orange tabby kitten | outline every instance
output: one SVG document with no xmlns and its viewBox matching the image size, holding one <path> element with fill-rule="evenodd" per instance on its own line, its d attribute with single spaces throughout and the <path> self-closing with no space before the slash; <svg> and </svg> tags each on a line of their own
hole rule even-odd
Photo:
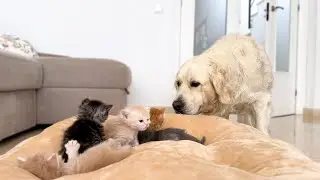
<svg viewBox="0 0 320 180">
<path fill-rule="evenodd" d="M 155 131 L 160 129 L 164 121 L 164 116 L 165 108 L 159 108 L 161 109 L 155 108 L 150 108 L 150 118 L 151 122 L 147 130 Z"/>
<path fill-rule="evenodd" d="M 19 157 L 17 158 L 19 167 L 31 173 L 39 178 L 43 180 L 49 180 L 57 178 L 63 176 L 63 164 L 64 164 L 62 159 L 61 156 L 55 153 L 36 153 L 35 155 L 25 158 Z"/>
<path fill-rule="evenodd" d="M 133 146 L 139 145 L 139 143 L 137 137 L 138 132 L 146 130 L 149 127 L 150 123 L 150 116 L 149 111 L 147 108 L 140 106 L 128 106 L 121 110 L 120 111 L 118 115 L 113 117 L 109 117 L 107 121 L 105 121 L 104 126 L 104 130 L 106 138 L 107 139 L 111 138 L 115 139 L 123 145 L 126 144 Z"/>
<path fill-rule="evenodd" d="M 120 161 L 129 156 L 132 152 L 131 146 L 122 146 L 116 141 L 112 139 L 108 139 L 108 140 L 102 143 L 90 148 L 83 153 L 78 155 L 78 150 L 80 146 L 78 142 L 73 140 L 69 141 L 65 146 L 67 155 L 71 159 L 66 163 L 64 163 L 60 155 L 56 154 L 44 153 L 38 153 L 32 156 L 26 158 L 18 157 L 18 166 L 23 169 L 24 169 L 38 177 L 44 180 L 48 180 L 57 178 L 62 176 L 67 175 L 90 172 Z"/>
</svg>

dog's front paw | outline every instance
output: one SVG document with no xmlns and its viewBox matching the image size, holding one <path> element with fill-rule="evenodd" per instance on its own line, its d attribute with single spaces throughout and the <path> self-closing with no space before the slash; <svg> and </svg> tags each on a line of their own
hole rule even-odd
<svg viewBox="0 0 320 180">
<path fill-rule="evenodd" d="M 80 144 L 75 140 L 71 140 L 69 141 L 65 144 L 66 152 L 69 158 L 74 158 L 78 156 L 78 151 L 80 147 Z"/>
</svg>

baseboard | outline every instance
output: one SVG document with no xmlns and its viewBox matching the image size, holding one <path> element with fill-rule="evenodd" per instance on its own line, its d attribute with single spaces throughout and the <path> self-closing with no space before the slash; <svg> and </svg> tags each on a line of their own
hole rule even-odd
<svg viewBox="0 0 320 180">
<path fill-rule="evenodd" d="M 311 122 L 319 121 L 320 119 L 320 109 L 304 108 L 303 111 L 303 120 L 304 122 L 308 122 L 313 123 Z"/>
</svg>

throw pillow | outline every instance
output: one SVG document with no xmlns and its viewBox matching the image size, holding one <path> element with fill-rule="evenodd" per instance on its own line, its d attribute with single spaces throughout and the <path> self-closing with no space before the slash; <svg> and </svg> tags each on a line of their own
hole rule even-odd
<svg viewBox="0 0 320 180">
<path fill-rule="evenodd" d="M 27 41 L 20 38 L 16 36 L 3 34 L 0 34 L 0 50 L 11 53 L 24 56 L 25 57 L 29 57 L 34 58 L 39 57 L 38 54 L 32 45 Z"/>
</svg>

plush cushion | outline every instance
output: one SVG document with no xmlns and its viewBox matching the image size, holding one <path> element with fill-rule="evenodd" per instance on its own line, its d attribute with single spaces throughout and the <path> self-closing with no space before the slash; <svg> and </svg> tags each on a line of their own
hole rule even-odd
<svg viewBox="0 0 320 180">
<path fill-rule="evenodd" d="M 36 61 L 30 61 L 30 59 L 10 53 L 6 52 L 0 52 L 0 91 L 26 90 L 40 88 L 42 84 L 42 67 L 40 63 Z"/>
<path fill-rule="evenodd" d="M 102 59 L 73 58 L 67 57 L 43 57 L 38 59 L 43 65 L 44 78 L 43 83 L 43 88 L 82 88 L 123 89 L 128 88 L 131 82 L 131 72 L 129 68 L 124 64 L 120 62 L 112 60 Z"/>
<path fill-rule="evenodd" d="M 264 135 L 259 131 L 247 126 L 216 117 L 204 116 L 186 116 L 182 115 L 166 114 L 166 116 L 163 128 L 170 127 L 178 127 L 187 129 L 188 132 L 196 136 L 205 135 L 207 138 L 206 146 L 189 141 L 167 141 L 147 143 L 136 147 L 133 155 L 119 162 L 93 172 L 75 175 L 59 178 L 65 180 L 76 180 L 99 179 L 103 180 L 126 179 L 144 179 L 153 180 L 176 179 L 193 180 L 206 179 L 258 180 L 267 178 L 288 180 L 297 179 L 320 179 L 320 166 L 311 160 L 298 150 L 292 146 L 282 141 L 273 139 Z M 17 156 L 26 156 L 32 154 L 36 151 L 57 152 L 63 130 L 69 126 L 76 118 L 73 117 L 55 124 L 36 136 L 24 141 L 8 152 L 0 157 L 0 179 L 10 180 L 11 179 L 23 179 L 27 180 L 38 179 L 31 174 L 17 167 L 16 162 Z"/>
</svg>

